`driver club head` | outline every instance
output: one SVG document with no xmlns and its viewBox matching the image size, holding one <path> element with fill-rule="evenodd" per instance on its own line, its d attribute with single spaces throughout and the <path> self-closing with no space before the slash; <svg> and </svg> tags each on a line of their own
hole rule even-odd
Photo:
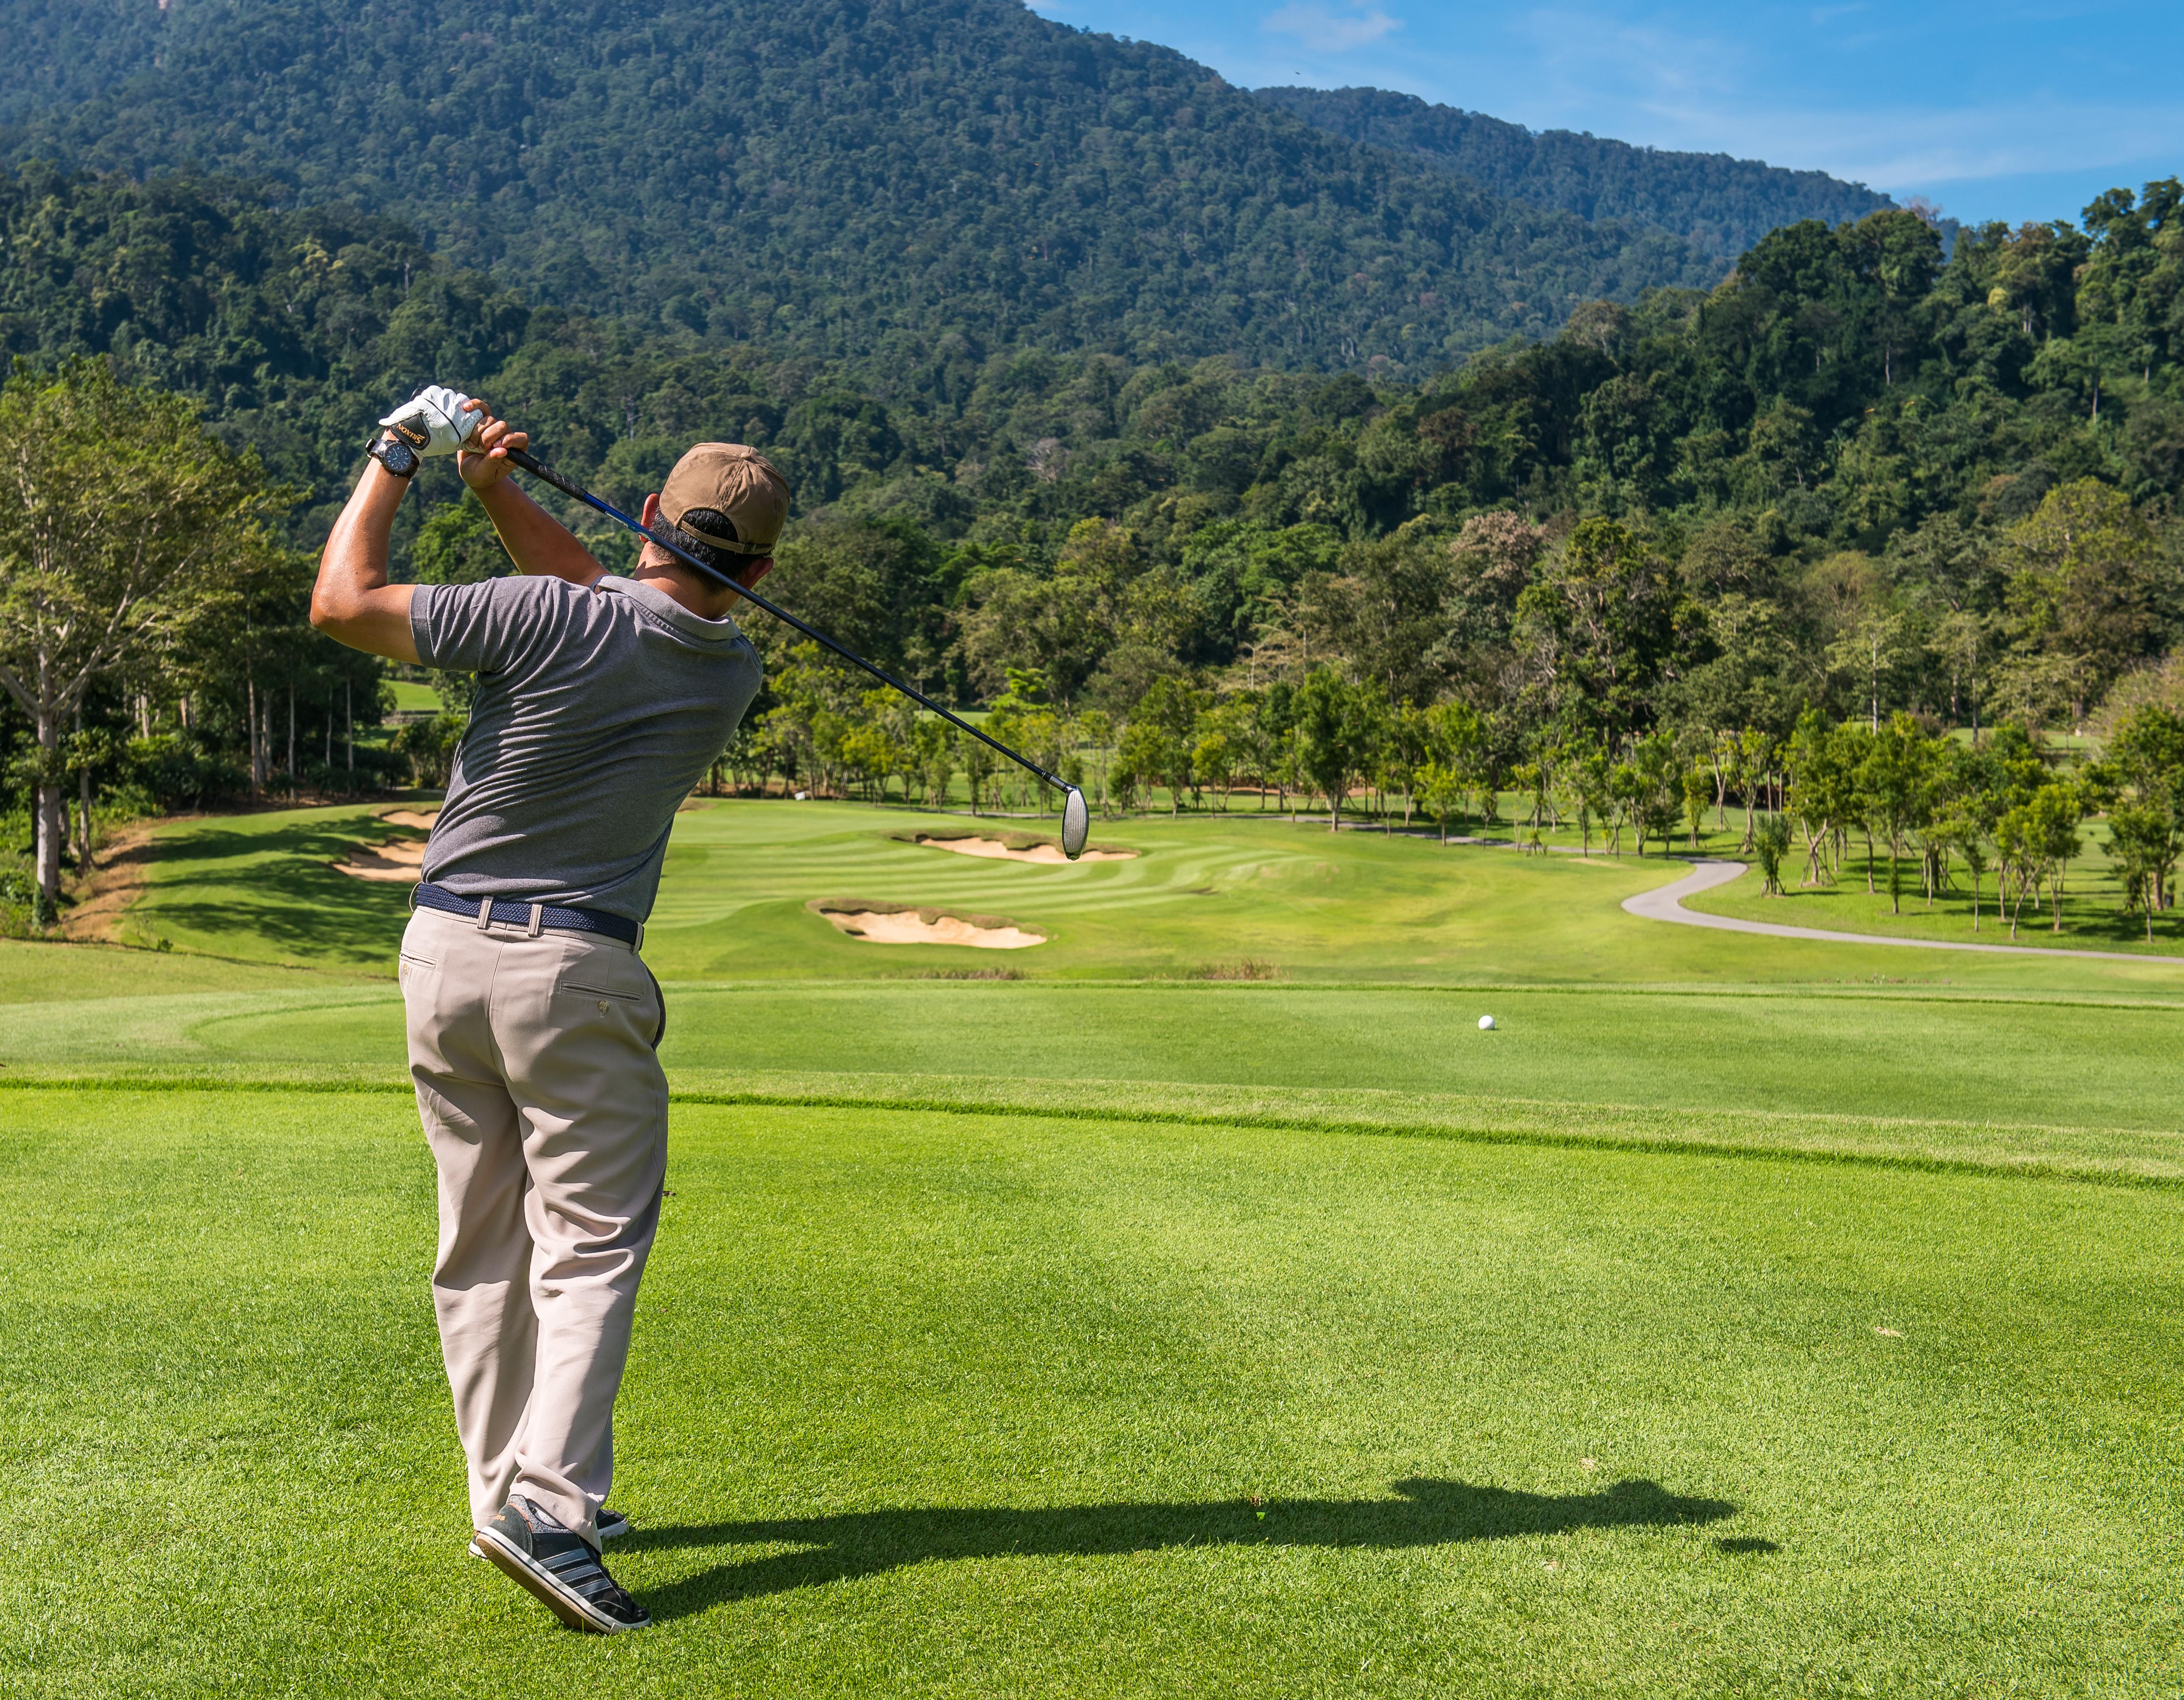
<svg viewBox="0 0 2184 1700">
<path fill-rule="evenodd" d="M 1073 786 L 1067 789 L 1062 813 L 1061 844 L 1066 857 L 1072 861 L 1077 860 L 1085 847 L 1089 833 L 1089 810 L 1081 790 Z"/>
</svg>

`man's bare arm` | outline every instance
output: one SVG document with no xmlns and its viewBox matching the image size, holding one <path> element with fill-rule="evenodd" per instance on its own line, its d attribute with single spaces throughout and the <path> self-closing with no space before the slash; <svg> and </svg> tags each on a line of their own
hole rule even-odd
<svg viewBox="0 0 2184 1700">
<path fill-rule="evenodd" d="M 513 465 L 506 458 L 508 449 L 527 448 L 527 433 L 511 429 L 505 420 L 489 417 L 478 436 L 480 452 L 465 452 L 458 461 L 462 477 L 480 499 L 517 571 L 525 575 L 556 577 L 583 588 L 605 576 L 605 569 L 570 531 L 507 477 Z"/>
<path fill-rule="evenodd" d="M 409 482 L 391 474 L 376 460 L 370 463 L 327 538 L 311 600 L 309 620 L 315 627 L 347 646 L 397 660 L 415 663 L 419 659 L 410 622 L 410 608 L 415 586 L 387 583 L 387 555 L 393 521 Z"/>
</svg>

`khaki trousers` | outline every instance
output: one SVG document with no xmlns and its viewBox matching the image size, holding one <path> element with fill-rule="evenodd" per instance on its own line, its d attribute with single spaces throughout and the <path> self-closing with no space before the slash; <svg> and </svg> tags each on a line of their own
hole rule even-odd
<svg viewBox="0 0 2184 1700">
<path fill-rule="evenodd" d="M 411 916 L 399 956 L 411 1069 L 425 1133 L 437 1168 L 438 1249 L 432 1286 L 468 1477 L 473 1526 L 483 1527 L 517 1491 L 596 1545 L 594 1518 L 612 1480 L 612 1413 L 626 1362 L 638 1288 L 656 1230 L 665 1169 L 667 1090 L 655 1049 L 665 1020 L 660 988 L 632 948 L 599 935 L 542 933 L 421 909 Z"/>
</svg>

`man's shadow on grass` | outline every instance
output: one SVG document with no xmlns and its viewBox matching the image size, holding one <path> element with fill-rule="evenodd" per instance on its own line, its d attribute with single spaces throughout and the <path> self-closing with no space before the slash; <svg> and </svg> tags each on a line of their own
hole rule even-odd
<svg viewBox="0 0 2184 1700">
<path fill-rule="evenodd" d="M 663 1588 L 645 1590 L 644 1602 L 655 1617 L 676 1618 L 723 1603 L 876 1574 L 928 1561 L 1016 1556 L 1114 1556 L 1187 1547 L 1234 1546 L 1400 1548 L 1563 1532 L 1580 1528 L 1706 1524 L 1734 1516 L 1736 1508 L 1725 1501 L 1673 1495 L 1652 1480 L 1628 1480 L 1589 1494 L 1546 1495 L 1437 1480 L 1409 1480 L 1395 1484 L 1396 1498 L 1196 1503 L 1120 1503 L 1028 1508 L 907 1508 L 798 1519 L 634 1530 L 621 1546 L 638 1550 L 792 1546 L 795 1550 L 720 1563 Z"/>
</svg>

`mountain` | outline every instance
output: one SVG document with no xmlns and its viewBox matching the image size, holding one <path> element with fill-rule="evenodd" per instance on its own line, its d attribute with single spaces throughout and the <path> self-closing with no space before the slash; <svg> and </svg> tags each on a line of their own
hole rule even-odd
<svg viewBox="0 0 2184 1700">
<path fill-rule="evenodd" d="M 145 175 L 181 167 L 266 181 L 298 204 L 340 202 L 406 220 L 451 265 L 488 269 L 538 299 L 813 358 L 866 360 L 908 373 L 1022 344 L 1155 358 L 1229 354 L 1250 363 L 1422 375 L 1484 345 L 1551 332 L 1580 301 L 1719 281 L 1719 254 L 1659 231 L 1490 193 L 1419 158 L 1329 135 L 1165 47 L 1071 31 L 1006 0 L 482 0 L 454 8 L 384 0 L 0 0 L 0 159 Z"/>
<path fill-rule="evenodd" d="M 1590 220 L 1615 220 L 1673 232 L 1701 250 L 1734 258 L 1776 228 L 1810 219 L 1836 226 L 1894 205 L 1888 196 L 1815 171 L 1793 171 L 1719 154 L 1658 151 L 1568 131 L 1536 131 L 1489 116 L 1373 88 L 1315 89 L 1275 86 L 1254 91 L 1258 98 L 1334 136 L 1401 154 L 1466 179 L 1490 194 L 1570 212 Z"/>
</svg>

